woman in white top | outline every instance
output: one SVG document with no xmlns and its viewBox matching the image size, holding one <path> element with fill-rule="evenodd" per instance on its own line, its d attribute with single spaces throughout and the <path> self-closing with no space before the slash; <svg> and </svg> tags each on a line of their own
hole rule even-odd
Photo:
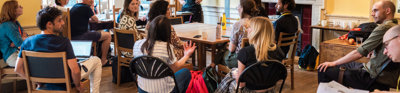
<svg viewBox="0 0 400 93">
<path fill-rule="evenodd" d="M 177 82 L 177 86 L 180 90 L 179 93 L 183 93 L 187 88 L 191 78 L 190 70 L 186 69 L 182 67 L 192 54 L 196 47 L 191 41 L 188 45 L 185 43 L 183 47 L 184 49 L 184 56 L 178 60 L 174 54 L 174 50 L 171 41 L 171 24 L 169 19 L 164 15 L 159 15 L 154 20 L 149 23 L 149 28 L 146 39 L 136 41 L 134 45 L 133 52 L 136 56 L 147 55 L 157 57 L 166 62 L 170 65 L 171 69 L 175 72 L 175 78 Z M 159 79 L 146 79 L 139 76 L 138 79 L 138 89 L 140 93 L 144 93 L 149 92 L 165 93 L 173 91 L 174 93 L 179 91 L 174 90 L 175 85 L 174 81 L 171 77 L 167 77 Z"/>
</svg>

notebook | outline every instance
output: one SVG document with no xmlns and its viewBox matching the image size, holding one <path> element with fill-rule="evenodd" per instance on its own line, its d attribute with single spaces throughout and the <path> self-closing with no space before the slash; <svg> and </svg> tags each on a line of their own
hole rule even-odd
<svg viewBox="0 0 400 93">
<path fill-rule="evenodd" d="M 78 40 L 71 40 L 71 44 L 73 48 L 74 53 L 79 62 L 85 61 L 86 60 L 90 57 L 92 45 L 92 41 Z"/>
</svg>

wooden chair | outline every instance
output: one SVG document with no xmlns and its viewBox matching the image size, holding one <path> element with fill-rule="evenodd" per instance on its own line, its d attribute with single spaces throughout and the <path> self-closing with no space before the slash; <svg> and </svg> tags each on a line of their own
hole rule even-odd
<svg viewBox="0 0 400 93">
<path fill-rule="evenodd" d="M 291 46 L 293 47 L 292 51 L 288 51 L 292 53 L 287 53 L 290 54 L 287 59 L 285 59 L 283 60 L 287 63 L 285 65 L 289 66 L 290 70 L 291 78 L 291 88 L 293 91 L 294 87 L 294 66 L 295 54 L 298 41 L 298 37 L 300 33 L 300 31 L 295 32 L 297 33 L 288 33 L 280 32 L 279 39 L 278 37 L 277 47 L 287 46 Z M 291 42 L 286 42 L 284 43 L 281 41 L 289 41 Z M 283 38 L 283 36 L 289 36 L 291 37 L 287 37 Z"/>
<path fill-rule="evenodd" d="M 170 66 L 165 62 L 158 58 L 150 56 L 138 56 L 133 59 L 130 64 L 130 69 L 132 73 L 132 74 L 136 74 L 140 76 L 141 77 L 148 79 L 160 79 L 168 76 L 173 78 L 175 83 L 175 87 L 178 92 L 179 90 L 179 88 L 177 86 L 177 82 L 176 82 L 174 73 Z M 137 81 L 136 83 L 140 82 L 141 81 Z M 140 87 L 138 86 L 137 86 L 138 88 Z"/>
<path fill-rule="evenodd" d="M 283 80 L 281 85 L 279 93 L 281 93 L 281 92 L 287 76 L 287 71 L 284 65 L 277 61 L 272 60 L 270 61 L 266 61 L 258 62 L 249 66 L 250 67 L 246 67 L 240 75 L 238 81 L 236 91 L 236 93 L 238 93 L 239 89 L 239 82 L 245 82 L 246 84 L 245 88 L 249 89 L 250 90 L 259 90 L 268 89 L 274 86 L 279 80 Z"/>
<path fill-rule="evenodd" d="M 13 80 L 13 93 L 16 93 L 16 83 L 18 79 L 24 79 L 21 77 L 15 72 L 14 71 L 15 68 L 13 67 L 7 67 L 3 68 L 0 68 L 0 92 L 2 87 L 1 81 L 4 79 L 4 80 L 8 79 L 9 80 Z M 2 59 L 0 59 L 0 60 L 4 60 Z"/>
<path fill-rule="evenodd" d="M 117 17 L 116 15 L 120 13 L 119 12 L 121 8 L 115 8 L 115 4 L 113 7 L 113 20 L 114 18 L 113 23 L 113 27 L 116 28 L 117 28 L 118 24 L 116 22 L 116 18 L 117 20 L 116 16 Z"/>
<path fill-rule="evenodd" d="M 129 64 L 133 57 L 133 49 L 132 49 L 134 44 L 136 40 L 135 35 L 136 35 L 135 31 L 124 30 L 118 29 L 114 29 L 114 43 L 115 51 L 114 51 L 117 55 L 115 56 L 118 56 L 118 60 L 117 77 L 117 86 L 121 85 L 120 84 L 121 78 L 121 68 L 122 66 L 127 67 L 129 67 Z M 126 53 L 126 54 L 123 54 L 123 52 Z M 130 54 L 130 57 L 129 55 L 125 55 L 128 54 Z"/>
<path fill-rule="evenodd" d="M 71 9 L 67 8 L 67 12 L 63 12 L 63 14 L 62 14 L 64 22 L 65 22 L 62 33 L 62 36 L 67 38 L 71 40 L 71 31 L 70 16 L 70 10 Z"/>
<path fill-rule="evenodd" d="M 178 16 L 180 17 L 169 17 L 170 21 L 171 19 L 171 24 L 174 25 L 179 24 L 183 24 L 183 20 L 182 16 Z"/>
<path fill-rule="evenodd" d="M 71 82 L 72 80 L 70 76 L 69 69 L 67 65 L 66 53 L 64 52 L 57 52 L 49 53 L 41 52 L 25 51 L 26 50 L 22 51 L 22 57 L 24 64 L 24 68 L 26 76 L 26 80 L 28 89 L 28 93 L 45 93 L 49 92 L 66 93 L 74 93 L 78 92 L 76 89 L 71 86 Z M 66 85 L 66 90 L 36 90 L 35 83 L 65 83 Z M 87 88 L 91 84 L 87 82 L 89 80 L 87 80 L 82 83 L 84 83 L 84 87 Z M 87 89 L 86 90 L 81 92 L 87 93 L 91 91 Z"/>
<path fill-rule="evenodd" d="M 230 21 L 239 21 L 241 19 L 239 18 L 226 18 L 227 22 L 227 24 L 233 24 L 235 23 Z M 228 22 L 228 20 L 229 20 L 229 21 Z"/>
</svg>

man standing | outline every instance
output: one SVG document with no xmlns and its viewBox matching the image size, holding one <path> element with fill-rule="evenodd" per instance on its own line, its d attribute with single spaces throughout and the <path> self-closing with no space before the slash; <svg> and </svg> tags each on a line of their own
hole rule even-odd
<svg viewBox="0 0 400 93">
<path fill-rule="evenodd" d="M 101 56 L 101 60 L 103 65 L 107 63 L 107 56 L 108 50 L 110 46 L 111 39 L 111 35 L 109 32 L 105 32 L 101 31 L 102 32 L 93 31 L 89 31 L 88 26 L 89 28 L 89 21 L 92 22 L 99 22 L 98 18 L 93 14 L 95 14 L 93 10 L 90 6 L 92 5 L 94 1 L 92 0 L 83 0 L 83 2 L 81 3 L 75 4 L 71 9 L 70 15 L 71 17 L 71 36 L 72 40 L 86 40 L 99 41 L 103 41 L 101 47 L 101 51 L 102 55 Z"/>
<path fill-rule="evenodd" d="M 37 19 L 37 26 L 42 30 L 42 34 L 32 36 L 28 38 L 22 43 L 21 47 L 21 51 L 26 50 L 30 51 L 43 52 L 66 52 L 67 62 L 68 66 L 71 71 L 72 80 L 76 88 L 79 90 L 81 89 L 80 84 L 81 77 L 89 77 L 91 85 L 91 89 L 92 93 L 99 93 L 99 89 L 100 85 L 102 70 L 101 60 L 97 57 L 90 57 L 87 61 L 80 62 L 81 68 L 86 68 L 88 70 L 80 69 L 75 56 L 72 46 L 70 42 L 67 38 L 60 37 L 56 35 L 56 34 L 61 32 L 63 28 L 64 22 L 62 18 L 62 12 L 56 8 L 52 7 L 46 7 L 38 12 Z M 26 78 L 24 70 L 24 63 L 22 59 L 22 52 L 19 52 L 16 64 L 15 72 L 17 72 L 21 77 Z M 50 90 L 65 90 L 65 84 L 58 84 L 42 83 L 39 89 Z"/>
<path fill-rule="evenodd" d="M 294 33 L 298 31 L 298 23 L 296 18 L 292 13 L 291 11 L 295 8 L 295 1 L 293 0 L 278 0 L 277 4 L 275 6 L 277 10 L 277 12 L 281 13 L 281 17 L 277 20 L 274 22 L 275 34 L 275 41 L 277 42 L 279 38 L 280 32 L 289 33 Z M 281 47 L 282 51 L 287 55 L 288 51 L 290 50 L 290 46 L 284 46 L 286 47 Z M 289 42 L 291 41 L 282 41 L 282 43 Z M 292 37 L 290 36 L 283 36 L 284 38 L 287 37 Z"/>
<path fill-rule="evenodd" d="M 393 19 L 394 17 L 395 5 L 390 1 L 379 1 L 373 5 L 372 9 L 372 13 L 371 15 L 374 19 L 376 23 L 380 25 L 374 29 L 368 39 L 360 46 L 355 50 L 354 50 L 345 56 L 333 62 L 325 62 L 317 67 L 319 68 L 318 78 L 319 82 L 328 82 L 333 80 L 337 81 L 342 82 L 343 85 L 354 88 L 361 89 L 371 90 L 372 89 L 388 89 L 381 85 L 384 82 L 379 82 L 378 74 L 385 68 L 385 63 L 391 60 L 387 56 L 383 54 L 385 47 L 382 41 L 384 35 L 387 30 L 397 24 L 397 20 Z M 364 64 L 360 63 L 352 62 L 359 59 L 363 57 L 370 57 L 370 61 Z M 375 78 L 378 77 L 377 83 L 372 79 Z"/>
</svg>

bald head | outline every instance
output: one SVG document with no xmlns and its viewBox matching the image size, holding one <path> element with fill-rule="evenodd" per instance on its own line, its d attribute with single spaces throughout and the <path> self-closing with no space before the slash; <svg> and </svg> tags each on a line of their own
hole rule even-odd
<svg viewBox="0 0 400 93">
<path fill-rule="evenodd" d="M 400 62 L 400 48 L 398 48 L 400 45 L 400 37 L 399 39 L 400 31 L 400 25 L 396 25 L 398 26 L 395 26 L 389 29 L 385 34 L 383 38 L 383 42 L 385 46 L 384 54 L 388 56 L 393 62 Z"/>
<path fill-rule="evenodd" d="M 383 42 L 385 42 L 393 38 L 394 37 L 399 35 L 400 33 L 400 25 L 397 25 L 391 28 L 385 33 L 383 38 Z"/>
<path fill-rule="evenodd" d="M 394 6 L 393 2 L 384 0 L 382 1 L 377 2 L 373 5 L 371 15 L 374 19 L 375 22 L 379 24 L 383 23 L 386 20 L 390 20 L 394 18 L 395 10 L 395 4 Z"/>
</svg>

